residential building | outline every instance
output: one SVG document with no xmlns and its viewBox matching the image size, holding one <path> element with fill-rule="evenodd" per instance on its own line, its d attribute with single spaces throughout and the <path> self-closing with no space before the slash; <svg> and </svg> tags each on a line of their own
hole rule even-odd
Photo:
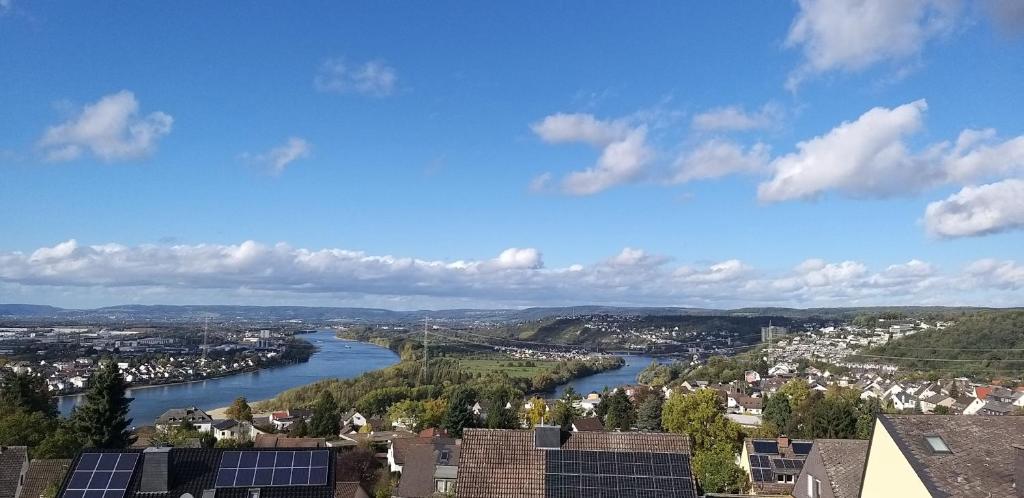
<svg viewBox="0 0 1024 498">
<path fill-rule="evenodd" d="M 211 416 L 201 409 L 193 406 L 185 408 L 178 408 L 170 409 L 165 412 L 155 421 L 156 428 L 163 429 L 184 424 L 199 425 L 205 423 L 211 423 L 213 420 Z"/>
<path fill-rule="evenodd" d="M 574 419 L 571 425 L 571 430 L 575 432 L 588 431 L 594 432 L 597 431 L 603 431 L 604 427 L 599 417 L 578 417 Z"/>
<path fill-rule="evenodd" d="M 813 446 L 813 440 L 791 440 L 787 437 L 783 436 L 776 439 L 746 439 L 737 464 L 747 473 L 752 485 L 752 493 L 756 495 L 786 495 L 792 493 L 796 480 L 802 469 L 806 458 Z"/>
<path fill-rule="evenodd" d="M 861 495 L 865 498 L 896 496 L 908 498 L 929 497 L 966 497 L 1019 498 L 1024 487 L 1024 417 L 1008 416 L 883 415 L 877 417 L 867 457 Z"/>
<path fill-rule="evenodd" d="M 47 489 L 52 486 L 59 486 L 63 480 L 67 473 L 71 460 L 67 459 L 35 459 L 30 462 L 27 470 L 24 476 L 21 489 L 18 498 L 40 498 Z"/>
<path fill-rule="evenodd" d="M 627 432 L 566 432 L 555 426 L 539 426 L 532 429 L 515 430 L 467 429 L 463 436 L 456 489 L 458 497 L 477 498 L 570 496 L 612 496 L 626 498 L 645 496 L 692 498 L 697 496 L 690 463 L 689 438 L 678 434 Z"/>
<path fill-rule="evenodd" d="M 868 441 L 852 439 L 816 439 L 795 484 L 792 495 L 796 498 L 858 498 L 868 447 Z"/>
<path fill-rule="evenodd" d="M 397 454 L 402 471 L 398 486 L 394 492 L 394 496 L 403 498 L 424 497 L 440 494 L 450 494 L 456 492 L 456 482 L 458 471 L 460 448 L 459 441 L 444 436 L 434 438 L 415 438 L 393 441 L 392 445 L 398 445 L 404 447 Z"/>
<path fill-rule="evenodd" d="M 24 476 L 29 468 L 29 464 L 27 448 L 23 446 L 12 446 L 8 447 L 0 447 L 0 498 L 17 498 L 21 491 Z"/>
</svg>

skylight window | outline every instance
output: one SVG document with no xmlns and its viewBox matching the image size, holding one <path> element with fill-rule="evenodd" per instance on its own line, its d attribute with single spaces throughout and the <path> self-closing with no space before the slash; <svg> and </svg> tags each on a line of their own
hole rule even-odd
<svg viewBox="0 0 1024 498">
<path fill-rule="evenodd" d="M 933 453 L 938 454 L 948 454 L 952 452 L 944 440 L 941 436 L 925 436 L 926 442 Z"/>
</svg>

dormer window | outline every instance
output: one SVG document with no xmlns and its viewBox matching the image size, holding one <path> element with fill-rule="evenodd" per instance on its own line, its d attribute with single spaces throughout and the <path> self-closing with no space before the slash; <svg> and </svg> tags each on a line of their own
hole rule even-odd
<svg viewBox="0 0 1024 498">
<path fill-rule="evenodd" d="M 933 454 L 951 454 L 952 452 L 942 437 L 937 435 L 930 436 L 925 436 L 925 440 L 929 449 L 930 449 Z"/>
</svg>

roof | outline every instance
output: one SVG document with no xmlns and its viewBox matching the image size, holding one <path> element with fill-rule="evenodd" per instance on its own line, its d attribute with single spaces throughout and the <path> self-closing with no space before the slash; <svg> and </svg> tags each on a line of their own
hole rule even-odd
<svg viewBox="0 0 1024 498">
<path fill-rule="evenodd" d="M 258 434 L 254 442 L 254 447 L 259 448 L 318 448 L 327 446 L 325 438 L 311 438 L 289 437 L 276 434 Z"/>
<path fill-rule="evenodd" d="M 780 437 L 776 439 L 746 439 L 744 443 L 747 453 L 752 485 L 757 494 L 770 494 L 787 495 L 793 492 L 795 482 L 785 483 L 779 483 L 776 479 L 777 474 L 792 475 L 798 474 L 802 470 L 804 461 L 813 448 L 814 440 L 788 440 L 788 444 L 781 446 L 778 441 L 789 438 Z M 752 463 L 760 457 L 757 465 Z"/>
<path fill-rule="evenodd" d="M 405 438 L 396 439 L 392 441 L 392 448 L 393 458 L 396 464 L 402 465 L 406 462 L 408 453 L 413 446 L 418 446 L 427 445 L 436 448 L 441 448 L 447 446 L 454 446 L 457 440 L 447 437 L 437 436 L 435 437 L 427 437 Z"/>
<path fill-rule="evenodd" d="M 12 446 L 10 447 L 0 447 L 0 498 L 14 498 L 18 488 L 21 477 L 22 470 L 28 459 L 26 446 Z"/>
<path fill-rule="evenodd" d="M 71 461 L 70 459 L 38 459 L 30 461 L 27 473 L 26 472 L 20 498 L 39 498 L 46 489 L 51 485 L 55 485 L 59 486 L 66 474 Z"/>
<path fill-rule="evenodd" d="M 357 496 L 361 496 L 359 492 L 361 491 L 365 492 L 361 487 L 360 482 L 337 482 L 335 489 L 335 498 L 354 498 Z"/>
<path fill-rule="evenodd" d="M 201 409 L 194 406 L 186 408 L 173 408 L 166 411 L 157 418 L 157 423 L 161 424 L 169 422 L 179 422 L 186 421 L 190 422 L 205 421 L 211 421 L 213 418 Z"/>
<path fill-rule="evenodd" d="M 170 448 L 168 453 L 169 491 L 164 493 L 141 493 L 140 488 L 141 476 L 146 459 L 150 454 L 137 450 L 119 450 L 85 449 L 82 453 L 140 453 L 141 458 L 136 466 L 125 494 L 124 498 L 177 498 L 186 492 L 195 497 L 202 497 L 204 490 L 216 489 L 216 498 L 248 498 L 248 487 L 216 488 L 216 479 L 222 453 L 226 451 L 262 451 L 253 449 L 183 448 Z M 334 452 L 329 452 L 328 484 L 323 486 L 270 486 L 261 488 L 260 498 L 332 498 L 334 494 Z M 81 453 L 71 462 L 69 468 L 73 470 L 77 467 Z M 70 477 L 64 480 L 57 497 L 61 497 Z M 276 450 L 280 451 L 302 451 L 300 450 Z"/>
<path fill-rule="evenodd" d="M 596 452 L 680 454 L 685 456 L 686 469 L 689 473 L 689 440 L 683 435 L 662 433 L 604 432 L 562 432 L 560 447 L 548 450 L 535 448 L 534 430 L 466 429 L 463 436 L 456 489 L 460 497 L 544 497 L 558 491 L 549 477 L 548 461 L 552 456 Z M 671 494 L 661 494 L 658 496 L 697 496 L 693 479 L 686 479 L 686 486 L 681 486 Z M 615 496 L 639 496 L 620 490 Z M 647 465 L 635 464 L 642 470 Z M 565 450 L 580 450 L 571 453 Z"/>
<path fill-rule="evenodd" d="M 213 422 L 212 427 L 218 430 L 226 430 L 234 427 L 238 425 L 238 422 L 232 419 L 227 419 L 223 420 L 218 420 Z"/>
<path fill-rule="evenodd" d="M 868 440 L 842 439 L 816 439 L 812 451 L 817 452 L 821 458 L 835 498 L 856 498 L 859 494 L 868 448 Z"/>
<path fill-rule="evenodd" d="M 880 415 L 878 420 L 890 435 L 933 496 L 955 497 L 984 496 L 995 498 L 1017 498 L 1014 486 L 1014 470 L 1015 446 L 1024 443 L 1024 417 L 1008 416 L 902 415 Z M 925 440 L 925 436 L 940 436 L 952 452 L 948 454 L 933 454 Z"/>
<path fill-rule="evenodd" d="M 603 425 L 598 417 L 580 417 L 574 419 L 572 423 L 573 428 L 577 431 L 603 431 L 604 429 Z"/>
<path fill-rule="evenodd" d="M 416 497 L 430 495 L 435 489 L 433 479 L 434 475 L 436 458 L 434 452 L 434 447 L 430 445 L 420 444 L 409 446 L 405 452 L 407 461 L 402 470 L 402 475 L 394 495 L 401 497 Z"/>
</svg>

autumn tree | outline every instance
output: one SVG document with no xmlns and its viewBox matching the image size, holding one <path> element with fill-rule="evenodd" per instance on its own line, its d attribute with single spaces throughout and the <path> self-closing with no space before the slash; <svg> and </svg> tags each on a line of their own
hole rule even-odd
<svg viewBox="0 0 1024 498">
<path fill-rule="evenodd" d="M 253 419 L 252 410 L 245 397 L 243 396 L 239 396 L 226 411 L 226 415 L 231 419 L 242 421 L 252 422 Z"/>
</svg>

